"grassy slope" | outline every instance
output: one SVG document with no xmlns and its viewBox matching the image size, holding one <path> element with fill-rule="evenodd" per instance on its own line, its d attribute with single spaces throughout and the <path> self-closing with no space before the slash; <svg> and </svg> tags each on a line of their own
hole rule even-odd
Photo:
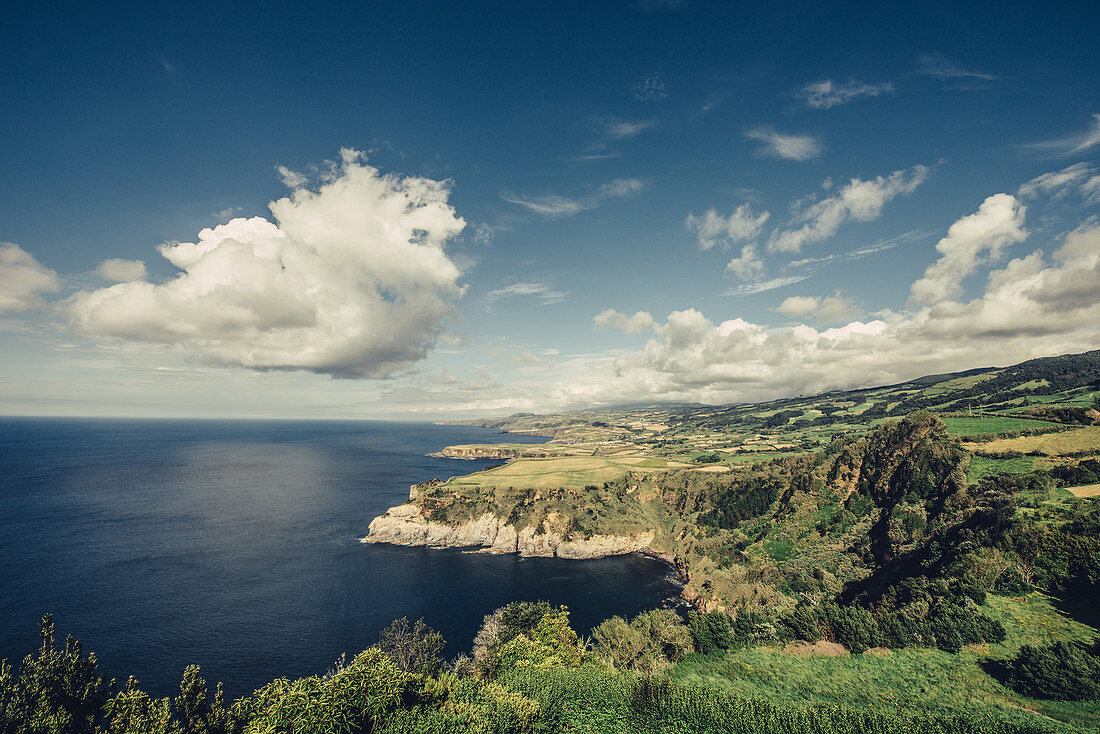
<svg viewBox="0 0 1100 734">
<path fill-rule="evenodd" d="M 864 708 L 886 707 L 916 713 L 965 713 L 982 709 L 1024 721 L 1038 714 L 1063 721 L 1085 731 L 1100 728 L 1100 701 L 1076 703 L 1033 700 L 1021 696 L 1001 685 L 982 668 L 982 662 L 1008 659 L 1024 644 L 1045 644 L 1057 640 L 1090 640 L 1097 631 L 1059 614 L 1043 596 L 1035 595 L 1022 598 L 989 597 L 984 612 L 1003 623 L 1009 635 L 1003 644 L 973 646 L 956 655 L 933 649 L 909 648 L 882 654 L 851 655 L 842 657 L 801 657 L 776 648 L 762 647 L 703 656 L 691 655 L 674 669 L 672 678 L 685 682 L 694 682 L 773 700 L 810 703 L 831 703 Z"/>
<path fill-rule="evenodd" d="M 1054 456 L 1060 456 L 1073 453 L 1087 452 L 1100 453 L 1100 427 L 1092 426 L 1050 434 L 1001 439 L 989 442 L 981 448 L 985 451 L 1018 451 L 1022 453 L 1036 452 Z"/>
<path fill-rule="evenodd" d="M 1057 424 L 1043 421 L 995 415 L 989 415 L 980 418 L 976 415 L 972 417 L 959 417 L 947 416 L 943 417 L 949 433 L 956 435 L 997 435 L 1012 431 L 1021 431 L 1035 429 L 1045 429 L 1056 428 Z"/>
</svg>

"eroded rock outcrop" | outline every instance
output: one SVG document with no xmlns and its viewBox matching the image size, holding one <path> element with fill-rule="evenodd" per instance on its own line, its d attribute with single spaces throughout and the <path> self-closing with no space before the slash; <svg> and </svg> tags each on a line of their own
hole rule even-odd
<svg viewBox="0 0 1100 734">
<path fill-rule="evenodd" d="M 492 553 L 518 553 L 525 556 L 558 557 L 572 559 L 588 559 L 648 551 L 655 535 L 649 531 L 626 536 L 596 535 L 586 538 L 575 535 L 567 539 L 557 532 L 538 532 L 531 526 L 519 529 L 488 513 L 456 527 L 430 521 L 422 515 L 417 505 L 405 504 L 388 510 L 384 515 L 375 518 L 370 524 L 368 535 L 361 541 L 369 543 L 389 543 L 411 545 L 465 547 L 479 546 Z"/>
</svg>

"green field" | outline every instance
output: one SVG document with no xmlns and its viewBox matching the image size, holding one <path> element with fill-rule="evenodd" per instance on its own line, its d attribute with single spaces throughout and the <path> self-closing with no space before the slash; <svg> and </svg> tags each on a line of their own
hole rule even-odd
<svg viewBox="0 0 1100 734">
<path fill-rule="evenodd" d="M 974 455 L 971 459 L 967 475 L 968 484 L 975 484 L 981 477 L 1003 473 L 1016 475 L 1025 474 L 1033 470 L 1033 460 L 1028 456 L 1006 459 L 989 458 L 984 456 Z"/>
<path fill-rule="evenodd" d="M 1055 428 L 1058 424 L 1050 422 L 996 415 L 996 416 L 987 415 L 981 418 L 977 417 L 958 417 L 946 416 L 942 418 L 947 427 L 948 432 L 955 435 L 1000 435 L 1008 432 Z"/>
<path fill-rule="evenodd" d="M 1053 456 L 1063 456 L 1069 454 L 1079 455 L 1083 452 L 1100 453 L 1100 427 L 1092 426 L 1048 434 L 996 440 L 983 445 L 982 449 L 986 451 L 1018 451 L 1022 453 L 1036 452 Z"/>
<path fill-rule="evenodd" d="M 511 486 L 535 489 L 543 489 L 567 487 L 579 489 L 589 485 L 599 485 L 621 477 L 631 470 L 653 470 L 648 460 L 641 456 L 626 457 L 584 456 L 582 457 L 532 458 L 519 459 L 493 469 L 453 479 L 449 484 L 454 486 L 497 487 Z"/>
</svg>

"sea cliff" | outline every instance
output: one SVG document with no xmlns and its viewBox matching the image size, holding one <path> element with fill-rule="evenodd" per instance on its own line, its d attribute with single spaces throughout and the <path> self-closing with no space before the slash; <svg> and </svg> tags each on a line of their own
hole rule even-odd
<svg viewBox="0 0 1100 734">
<path fill-rule="evenodd" d="M 557 532 L 543 531 L 530 526 L 519 529 L 488 513 L 458 526 L 453 526 L 431 521 L 424 517 L 416 505 L 404 504 L 390 509 L 370 523 L 368 535 L 361 541 L 368 543 L 390 543 L 408 545 L 465 547 L 479 546 L 491 553 L 517 553 L 524 556 L 556 557 L 571 559 L 588 559 L 639 552 L 655 555 L 650 549 L 655 534 L 648 531 L 627 536 L 593 535 L 588 538 L 576 536 L 565 538 Z"/>
</svg>

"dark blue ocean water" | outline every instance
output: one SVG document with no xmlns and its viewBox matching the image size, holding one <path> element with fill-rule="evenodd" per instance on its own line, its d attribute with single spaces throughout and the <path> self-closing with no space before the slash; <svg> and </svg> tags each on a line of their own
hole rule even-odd
<svg viewBox="0 0 1100 734">
<path fill-rule="evenodd" d="M 71 633 L 97 654 L 102 670 L 117 678 L 135 674 L 150 692 L 164 696 L 176 690 L 184 666 L 199 663 L 209 681 L 222 681 L 233 698 L 278 677 L 324 673 L 343 651 L 351 655 L 376 641 L 378 632 L 396 617 L 423 618 L 447 637 L 450 656 L 468 649 L 483 616 L 508 601 L 544 599 L 570 607 L 574 625 L 582 634 L 606 617 L 656 607 L 676 591 L 662 563 L 635 556 L 585 561 L 534 559 L 359 543 L 373 517 L 406 499 L 410 483 L 468 473 L 487 463 L 427 457 L 447 444 L 500 441 L 490 430 L 463 427 L 369 422 L 166 421 L 0 418 L 0 657 L 15 661 L 37 647 L 37 622 L 43 612 L 53 612 L 60 636 Z M 505 440 L 537 442 L 545 439 L 510 435 Z"/>
</svg>

